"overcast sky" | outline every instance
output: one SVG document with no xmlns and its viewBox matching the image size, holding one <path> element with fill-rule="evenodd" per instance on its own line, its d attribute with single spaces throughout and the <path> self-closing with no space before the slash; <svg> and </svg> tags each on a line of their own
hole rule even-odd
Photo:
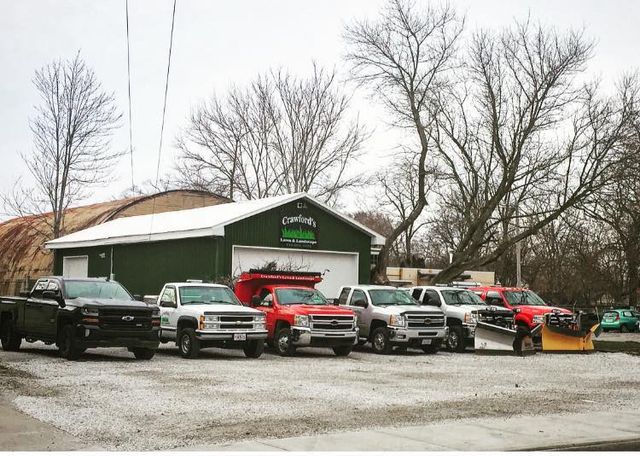
<svg viewBox="0 0 640 456">
<path fill-rule="evenodd" d="M 341 36 L 344 25 L 355 18 L 376 15 L 383 1 L 377 0 L 268 0 L 178 0 L 161 174 L 169 172 L 176 157 L 175 139 L 193 106 L 215 91 L 222 92 L 232 84 L 241 85 L 258 73 L 281 66 L 299 74 L 309 73 L 313 61 L 343 71 L 345 46 Z M 0 192 L 7 192 L 17 176 L 28 174 L 19 157 L 20 152 L 29 153 L 32 144 L 28 121 L 38 100 L 32 83 L 33 71 L 53 60 L 72 58 L 78 50 L 106 89 L 114 92 L 119 107 L 124 114 L 122 127 L 114 137 L 113 148 L 128 150 L 126 46 L 124 0 L 0 0 L 3 5 L 0 20 L 0 105 L 1 144 Z M 609 84 L 624 71 L 640 67 L 637 47 L 640 42 L 640 1 L 605 1 L 587 0 L 473 1 L 460 0 L 450 2 L 467 15 L 468 30 L 484 27 L 498 28 L 528 16 L 559 28 L 584 27 L 597 42 L 596 54 L 588 70 Z M 134 177 L 136 184 L 155 177 L 171 16 L 172 0 L 130 0 L 130 21 L 133 111 Z M 400 138 L 385 125 L 385 113 L 363 92 L 354 93 L 354 110 L 374 133 L 367 146 L 366 166 L 371 169 L 382 165 Z M 126 157 L 117 169 L 117 181 L 96 189 L 90 202 L 110 199 L 125 190 L 131 179 L 129 161 Z M 346 196 L 345 205 L 352 206 L 352 199 Z"/>
</svg>

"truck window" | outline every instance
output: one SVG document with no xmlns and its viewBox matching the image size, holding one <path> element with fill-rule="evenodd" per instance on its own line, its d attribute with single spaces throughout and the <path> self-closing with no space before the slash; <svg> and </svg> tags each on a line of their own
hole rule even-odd
<svg viewBox="0 0 640 456">
<path fill-rule="evenodd" d="M 225 304 L 240 305 L 240 303 L 230 289 L 226 287 L 198 286 L 183 286 L 179 287 L 180 300 L 182 305 L 200 304 Z"/>
<path fill-rule="evenodd" d="M 162 303 L 165 302 L 170 302 L 174 304 L 176 304 L 176 297 L 175 288 L 171 286 L 167 286 L 164 290 L 160 299 L 160 305 L 164 307 Z"/>
<path fill-rule="evenodd" d="M 441 306 L 441 300 L 438 294 L 435 290 L 426 290 L 425 295 L 423 300 L 423 304 L 428 305 L 437 306 Z"/>
<path fill-rule="evenodd" d="M 420 299 L 422 293 L 422 289 L 417 288 L 412 291 L 412 297 L 417 300 L 421 300 Z"/>
<path fill-rule="evenodd" d="M 124 287 L 116 282 L 108 281 L 74 280 L 65 280 L 65 293 L 67 299 L 84 298 L 110 299 L 126 301 L 133 301 L 132 297 Z"/>
<path fill-rule="evenodd" d="M 338 301 L 339 305 L 346 305 L 348 296 L 351 289 L 350 287 L 346 287 L 344 288 L 343 288 L 340 294 Z"/>
<path fill-rule="evenodd" d="M 273 298 L 273 296 L 270 292 L 263 297 L 261 304 L 266 306 L 270 306 L 272 304 Z"/>
<path fill-rule="evenodd" d="M 279 288 L 275 290 L 278 302 L 281 305 L 303 304 L 316 305 L 323 305 L 328 304 L 328 301 L 320 291 L 315 289 L 299 288 Z"/>
<path fill-rule="evenodd" d="M 46 289 L 49 281 L 48 279 L 41 279 L 36 282 L 36 283 L 31 294 L 31 297 L 35 299 L 42 299 L 43 295 L 43 293 Z"/>
<path fill-rule="evenodd" d="M 361 300 L 365 302 L 366 303 L 367 302 L 367 298 L 364 292 L 361 290 L 355 289 L 351 297 L 349 305 L 354 306 L 356 306 L 356 302 Z"/>
<path fill-rule="evenodd" d="M 488 305 L 495 306 L 504 307 L 504 303 L 502 298 L 498 292 L 490 291 L 488 291 L 486 297 L 486 302 Z"/>
</svg>

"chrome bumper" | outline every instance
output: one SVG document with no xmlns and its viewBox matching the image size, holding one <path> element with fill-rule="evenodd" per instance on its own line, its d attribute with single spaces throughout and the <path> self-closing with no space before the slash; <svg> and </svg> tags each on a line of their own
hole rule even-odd
<svg viewBox="0 0 640 456">
<path fill-rule="evenodd" d="M 246 340 L 266 339 L 268 334 L 266 330 L 242 332 L 243 331 L 227 332 L 205 331 L 198 330 L 196 333 L 196 337 L 201 340 L 234 340 L 234 334 L 246 334 Z"/>
<path fill-rule="evenodd" d="M 412 329 L 397 327 L 389 327 L 389 342 L 408 342 L 409 340 L 422 339 L 446 339 L 448 332 L 448 327 L 436 328 Z"/>
<path fill-rule="evenodd" d="M 292 339 L 292 343 L 297 346 L 306 346 L 311 345 L 312 338 L 322 339 L 336 341 L 353 339 L 353 344 L 357 343 L 358 340 L 359 328 L 345 331 L 324 331 L 312 330 L 308 327 L 291 326 Z"/>
</svg>

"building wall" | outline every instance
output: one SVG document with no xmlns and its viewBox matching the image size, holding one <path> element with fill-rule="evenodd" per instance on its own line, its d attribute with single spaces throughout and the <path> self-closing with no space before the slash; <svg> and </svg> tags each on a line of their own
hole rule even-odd
<svg viewBox="0 0 640 456">
<path fill-rule="evenodd" d="M 55 256 L 54 274 L 62 275 L 63 256 L 88 255 L 89 277 L 109 277 L 111 252 L 113 248 L 113 271 L 116 279 L 134 294 L 157 294 L 165 283 L 171 281 L 182 281 L 190 279 L 215 280 L 221 265 L 216 264 L 216 252 L 221 238 L 207 238 L 190 238 L 157 242 L 57 250 Z"/>
<path fill-rule="evenodd" d="M 441 269 L 417 268 L 389 267 L 387 269 L 387 276 L 391 282 L 395 282 L 402 283 L 408 286 L 429 285 L 429 279 L 425 277 L 420 277 L 420 273 L 427 274 L 437 274 Z M 491 271 L 464 271 L 464 274 L 469 274 L 471 278 L 467 281 L 478 282 L 487 286 L 495 284 L 495 272 Z"/>
<path fill-rule="evenodd" d="M 366 234 L 310 203 L 305 201 L 307 208 L 301 210 L 297 208 L 297 200 L 288 204 L 243 220 L 226 227 L 225 232 L 224 255 L 225 274 L 231 274 L 232 245 L 239 245 L 274 247 L 281 247 L 279 240 L 280 230 L 280 218 L 284 215 L 291 215 L 302 211 L 303 214 L 313 216 L 317 221 L 319 228 L 317 248 L 308 251 L 319 250 L 353 252 L 359 252 L 359 283 L 369 283 L 370 273 L 371 238 Z"/>
</svg>

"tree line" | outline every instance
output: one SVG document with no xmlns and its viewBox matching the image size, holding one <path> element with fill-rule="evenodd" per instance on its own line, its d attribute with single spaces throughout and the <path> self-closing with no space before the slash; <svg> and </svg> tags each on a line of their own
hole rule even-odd
<svg viewBox="0 0 640 456">
<path fill-rule="evenodd" d="M 335 205 L 346 190 L 360 189 L 375 197 L 375 206 L 362 208 L 353 216 L 386 236 L 371 278 L 384 284 L 388 265 L 426 266 L 442 268 L 433 282 L 449 282 L 467 269 L 492 269 L 503 284 L 515 283 L 514 245 L 522 246 L 523 276 L 526 282 L 558 302 L 593 303 L 608 299 L 637 302 L 640 283 L 640 216 L 638 176 L 638 76 L 633 73 L 620 76 L 613 92 L 588 77 L 588 66 L 596 47 L 584 30 L 561 30 L 526 19 L 503 29 L 473 29 L 452 5 L 389 0 L 376 18 L 351 21 L 344 31 L 348 77 L 314 64 L 308 76 L 293 75 L 285 69 L 268 70 L 245 85 L 208 96 L 192 110 L 174 143 L 181 155 L 161 185 L 205 189 L 233 199 L 250 199 L 304 191 Z M 122 153 L 113 150 L 109 142 L 121 119 L 113 93 L 106 91 L 78 54 L 73 60 L 54 62 L 37 71 L 33 82 L 42 100 L 30 122 L 34 140 L 32 151 L 23 155 L 34 186 L 17 185 L 3 197 L 6 212 L 21 215 L 51 212 L 50 237 L 64 233 L 64 211 L 110 177 Z M 402 134 L 401 152 L 373 176 L 359 172 L 373 128 L 359 121 L 349 94 L 353 84 L 386 110 L 389 122 Z"/>
</svg>

